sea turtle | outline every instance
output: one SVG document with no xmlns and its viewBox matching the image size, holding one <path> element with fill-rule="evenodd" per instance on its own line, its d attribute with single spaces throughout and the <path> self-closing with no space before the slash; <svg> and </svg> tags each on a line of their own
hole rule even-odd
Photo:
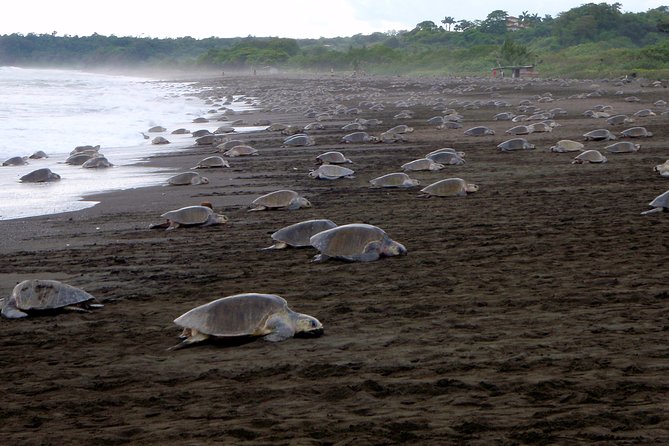
<svg viewBox="0 0 669 446">
<path fill-rule="evenodd" d="M 319 233 L 311 237 L 310 244 L 321 252 L 314 257 L 313 261 L 318 262 L 324 261 L 331 257 L 344 260 L 368 262 L 377 260 L 382 256 L 388 256 L 405 255 L 407 251 L 403 245 L 394 241 L 380 228 L 369 224 L 356 223 L 336 227 Z"/>
<path fill-rule="evenodd" d="M 217 146 L 216 148 L 223 152 L 232 148 L 239 145 L 245 145 L 245 142 L 241 140 L 237 139 L 232 139 L 234 140 L 229 140 L 222 143 Z"/>
<path fill-rule="evenodd" d="M 48 158 L 48 156 L 44 151 L 40 150 L 38 150 L 29 156 L 30 159 L 39 159 Z"/>
<path fill-rule="evenodd" d="M 289 308 L 286 300 L 277 295 L 267 294 L 246 293 L 221 298 L 194 308 L 175 319 L 174 323 L 184 329 L 180 337 L 183 341 L 167 350 L 176 350 L 212 337 L 219 338 L 227 338 L 245 336 L 262 336 L 266 341 L 276 342 L 286 340 L 298 333 L 302 333 L 315 335 L 323 333 L 323 326 L 317 319 L 311 316 L 295 312 Z"/>
<path fill-rule="evenodd" d="M 653 168 L 654 171 L 659 172 L 660 176 L 665 177 L 669 177 L 669 161 L 668 159 L 665 163 L 657 165 Z"/>
<path fill-rule="evenodd" d="M 233 157 L 244 156 L 252 156 L 259 155 L 258 150 L 248 145 L 238 145 L 229 149 L 223 153 L 223 156 Z"/>
<path fill-rule="evenodd" d="M 209 156 L 199 161 L 197 165 L 192 168 L 193 169 L 219 168 L 230 167 L 228 161 L 219 156 Z"/>
<path fill-rule="evenodd" d="M 354 123 L 349 123 L 341 127 L 341 130 L 349 132 L 354 131 L 362 131 L 366 130 L 366 126 L 358 122 L 352 122 Z"/>
<path fill-rule="evenodd" d="M 419 180 L 410 178 L 407 174 L 402 172 L 396 173 L 390 173 L 373 179 L 369 181 L 373 187 L 384 188 L 408 188 L 413 187 L 419 185 Z"/>
<path fill-rule="evenodd" d="M 214 136 L 215 135 L 219 135 L 229 133 L 231 133 L 235 131 L 234 127 L 231 125 L 239 125 L 243 124 L 243 121 L 240 122 L 233 122 L 233 123 L 220 126 L 213 131 Z"/>
<path fill-rule="evenodd" d="M 656 113 L 649 109 L 643 109 L 634 113 L 633 116 L 638 117 L 643 117 L 656 116 Z"/>
<path fill-rule="evenodd" d="M 169 185 L 177 185 L 175 186 L 184 185 L 191 185 L 208 184 L 209 182 L 208 178 L 202 176 L 198 173 L 194 172 L 185 172 L 172 176 L 167 181 Z"/>
<path fill-rule="evenodd" d="M 68 157 L 64 162 L 65 164 L 74 165 L 82 165 L 86 162 L 96 157 L 100 156 L 99 153 L 95 152 L 92 154 L 88 152 L 84 152 L 80 153 L 76 153 Z"/>
<path fill-rule="evenodd" d="M 541 133 L 552 132 L 553 128 L 553 126 L 548 122 L 542 122 L 544 121 L 540 122 L 534 123 L 528 126 L 527 126 L 530 131 L 530 133 Z"/>
<path fill-rule="evenodd" d="M 534 149 L 535 145 L 530 143 L 524 138 L 514 138 L 503 142 L 497 145 L 497 148 L 501 151 L 510 151 L 523 150 Z"/>
<path fill-rule="evenodd" d="M 50 182 L 57 181 L 61 179 L 60 175 L 53 172 L 48 168 L 42 168 L 31 172 L 21 177 L 19 181 L 26 183 L 31 183 Z"/>
<path fill-rule="evenodd" d="M 316 130 L 321 130 L 325 129 L 325 125 L 320 122 L 313 122 L 304 126 L 304 130 L 309 130 L 307 131 Z"/>
<path fill-rule="evenodd" d="M 469 193 L 475 192 L 479 190 L 478 186 L 474 184 L 468 183 L 464 180 L 460 178 L 449 178 L 438 181 L 427 186 L 421 190 L 422 194 L 427 197 L 434 196 L 444 197 L 449 196 L 465 196 Z"/>
<path fill-rule="evenodd" d="M 189 206 L 174 210 L 169 211 L 161 215 L 167 223 L 150 225 L 149 229 L 161 229 L 172 230 L 181 227 L 206 226 L 222 224 L 226 223 L 229 219 L 224 215 L 214 213 L 210 206 L 201 205 Z"/>
<path fill-rule="evenodd" d="M 370 135 L 366 132 L 355 132 L 344 135 L 341 139 L 342 142 L 347 143 L 355 143 L 374 142 L 378 142 L 378 138 Z"/>
<path fill-rule="evenodd" d="M 438 129 L 459 129 L 464 128 L 462 124 L 456 121 L 450 121 L 446 120 L 442 125 L 438 126 Z"/>
<path fill-rule="evenodd" d="M 90 159 L 86 161 L 82 164 L 82 168 L 108 168 L 114 165 L 110 162 L 109 162 L 107 158 L 103 156 L 98 156 Z"/>
<path fill-rule="evenodd" d="M 444 124 L 445 120 L 443 117 L 444 116 L 435 116 L 431 118 L 430 118 L 426 121 L 428 125 L 441 126 Z"/>
<path fill-rule="evenodd" d="M 465 164 L 465 160 L 456 153 L 448 151 L 439 151 L 428 154 L 425 158 L 429 159 L 439 164 L 446 165 L 460 165 Z"/>
<path fill-rule="evenodd" d="M 199 129 L 201 130 L 197 130 L 191 133 L 191 136 L 194 138 L 199 138 L 205 136 L 213 136 L 213 134 L 210 130 L 206 129 Z"/>
<path fill-rule="evenodd" d="M 330 151 L 317 156 L 316 159 L 319 162 L 323 164 L 335 164 L 352 163 L 352 161 L 344 156 L 341 152 L 335 151 Z"/>
<path fill-rule="evenodd" d="M 300 222 L 287 226 L 273 233 L 271 237 L 274 241 L 273 245 L 262 250 L 284 249 L 290 246 L 298 248 L 311 246 L 310 239 L 313 235 L 338 226 L 329 219 L 315 219 Z"/>
<path fill-rule="evenodd" d="M 263 195 L 257 198 L 252 202 L 250 211 L 259 211 L 269 209 L 282 209 L 295 210 L 304 207 L 312 207 L 311 203 L 305 198 L 300 196 L 297 192 L 290 190 L 279 190 Z"/>
<path fill-rule="evenodd" d="M 640 144 L 636 144 L 628 141 L 624 141 L 620 142 L 617 142 L 613 144 L 606 146 L 605 149 L 610 153 L 626 153 L 637 152 L 640 148 Z"/>
<path fill-rule="evenodd" d="M 154 145 L 161 145 L 168 144 L 171 142 L 165 138 L 161 136 L 157 136 L 159 137 L 156 137 L 150 142 Z"/>
<path fill-rule="evenodd" d="M 513 135 L 525 135 L 529 134 L 533 132 L 533 130 L 532 126 L 519 125 L 511 128 L 506 131 L 505 133 Z"/>
<path fill-rule="evenodd" d="M 584 147 L 584 144 L 571 140 L 559 140 L 554 146 L 550 147 L 549 151 L 560 153 L 571 152 L 582 151 Z"/>
<path fill-rule="evenodd" d="M 0 299 L 1 314 L 7 318 L 23 318 L 40 311 L 61 309 L 87 312 L 89 308 L 98 308 L 103 306 L 96 303 L 94 296 L 76 287 L 54 280 L 30 279 L 21 282 L 15 286 L 9 298 Z"/>
<path fill-rule="evenodd" d="M 631 118 L 626 115 L 622 114 L 618 114 L 610 117 L 606 120 L 609 125 L 620 125 L 630 123 L 635 121 Z"/>
<path fill-rule="evenodd" d="M 400 167 L 405 171 L 434 171 L 443 169 L 445 166 L 427 158 L 421 158 L 405 163 Z"/>
<path fill-rule="evenodd" d="M 16 156 L 8 159 L 2 163 L 2 166 L 18 166 L 28 164 L 27 161 L 27 157 L 23 156 Z"/>
<path fill-rule="evenodd" d="M 623 130 L 620 134 L 621 137 L 637 138 L 638 137 L 652 137 L 653 133 L 649 131 L 644 127 L 640 127 L 632 127 L 628 129 Z"/>
<path fill-rule="evenodd" d="M 337 165 L 331 164 L 323 164 L 316 169 L 311 171 L 309 174 L 310 177 L 320 179 L 332 180 L 342 178 L 354 178 L 353 176 L 355 172 L 348 168 Z"/>
<path fill-rule="evenodd" d="M 223 142 L 225 137 L 223 136 L 213 134 L 211 135 L 206 135 L 198 138 L 197 137 L 195 141 L 197 145 L 211 145 L 216 146 L 222 143 Z"/>
<path fill-rule="evenodd" d="M 493 120 L 505 121 L 509 121 L 513 119 L 515 116 L 515 114 L 510 112 L 501 112 L 493 116 Z"/>
<path fill-rule="evenodd" d="M 172 131 L 171 134 L 179 135 L 183 134 L 187 134 L 192 133 L 187 129 L 183 128 L 179 128 Z M 147 137 L 146 139 L 148 139 Z"/>
<path fill-rule="evenodd" d="M 149 134 L 150 133 L 158 133 L 167 131 L 167 129 L 161 126 L 155 126 L 148 129 Z"/>
<path fill-rule="evenodd" d="M 410 133 L 414 131 L 414 128 L 407 125 L 402 124 L 393 127 L 385 132 L 388 132 L 386 133 L 399 134 Z"/>
<path fill-rule="evenodd" d="M 602 155 L 598 150 L 587 150 L 583 152 L 578 155 L 573 159 L 572 164 L 595 163 L 603 163 L 607 162 L 607 158 Z"/>
<path fill-rule="evenodd" d="M 464 132 L 465 135 L 470 136 L 478 136 L 493 135 L 495 134 L 494 130 L 484 126 L 478 126 L 469 129 Z"/>
<path fill-rule="evenodd" d="M 649 204 L 653 209 L 648 210 L 640 213 L 644 215 L 652 214 L 660 212 L 665 212 L 669 211 L 669 190 L 655 197 Z"/>
<path fill-rule="evenodd" d="M 315 145 L 315 140 L 311 136 L 301 133 L 303 134 L 296 134 L 287 138 L 283 142 L 283 146 L 294 147 L 311 146 Z"/>
<path fill-rule="evenodd" d="M 583 136 L 586 141 L 593 140 L 591 141 L 608 140 L 613 140 L 617 139 L 615 135 L 612 134 L 609 130 L 605 129 L 598 129 L 585 133 Z"/>
<path fill-rule="evenodd" d="M 454 154 L 458 156 L 459 157 L 464 159 L 466 155 L 464 151 L 457 151 L 453 148 L 447 147 L 446 148 L 442 148 L 434 150 L 430 152 L 426 155 L 426 158 L 431 155 L 433 155 L 439 153 L 446 152 Z"/>
<path fill-rule="evenodd" d="M 101 146 L 99 145 L 94 145 L 96 146 L 90 145 L 80 145 L 82 146 L 77 146 L 70 152 L 70 156 L 76 153 L 87 152 L 98 152 Z"/>
</svg>

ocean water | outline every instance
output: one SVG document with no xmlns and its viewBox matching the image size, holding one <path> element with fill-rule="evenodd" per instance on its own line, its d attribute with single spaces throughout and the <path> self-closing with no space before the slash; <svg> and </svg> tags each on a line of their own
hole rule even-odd
<svg viewBox="0 0 669 446">
<path fill-rule="evenodd" d="M 0 166 L 0 220 L 4 220 L 79 210 L 97 203 L 84 200 L 84 196 L 103 191 L 136 188 L 164 183 L 174 172 L 143 166 L 141 161 L 154 154 L 182 150 L 195 142 L 191 135 L 170 135 L 171 130 L 179 128 L 213 130 L 224 123 L 193 124 L 193 118 L 207 115 L 212 106 L 193 96 L 198 84 L 194 83 L 162 81 L 155 79 L 87 73 L 78 71 L 0 67 L 0 164 L 13 156 L 28 156 L 39 150 L 46 152 L 47 159 L 28 159 L 28 164 L 20 166 Z M 72 150 L 80 145 L 101 145 L 100 151 L 115 167 L 105 169 L 86 169 L 64 163 Z M 22 183 L 18 180 L 25 174 L 45 166 L 61 176 L 61 181 L 46 183 Z M 166 128 L 166 133 L 151 133 L 148 140 L 141 134 L 157 124 Z M 154 146 L 150 141 L 156 136 L 165 136 L 172 144 Z M 226 107 L 238 111 L 253 107 L 243 102 L 234 102 Z"/>
</svg>

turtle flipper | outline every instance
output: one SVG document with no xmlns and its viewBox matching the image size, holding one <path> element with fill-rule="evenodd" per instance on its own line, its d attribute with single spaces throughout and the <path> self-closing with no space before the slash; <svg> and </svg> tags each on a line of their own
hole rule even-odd
<svg viewBox="0 0 669 446">
<path fill-rule="evenodd" d="M 287 323 L 281 316 L 274 316 L 268 320 L 266 324 L 266 328 L 271 331 L 268 335 L 264 336 L 264 340 L 272 342 L 280 342 L 293 337 L 295 333 L 295 329 L 292 324 Z"/>
<path fill-rule="evenodd" d="M 28 316 L 28 314 L 18 309 L 14 303 L 13 299 L 2 299 L 0 302 L 1 313 L 4 317 L 12 319 L 17 318 L 23 318 Z"/>
<path fill-rule="evenodd" d="M 352 257 L 352 260 L 356 261 L 365 262 L 375 261 L 380 258 L 381 242 L 377 241 L 374 241 L 367 244 L 364 249 L 362 254 L 357 255 Z"/>
<path fill-rule="evenodd" d="M 640 215 L 646 215 L 663 212 L 666 209 L 661 207 L 658 207 L 654 208 L 643 212 L 642 211 Z"/>
<path fill-rule="evenodd" d="M 199 332 L 195 330 L 191 330 L 190 335 L 186 337 L 183 341 L 167 349 L 167 351 L 172 351 L 180 349 L 194 343 L 201 342 L 209 338 L 209 335 Z"/>
<path fill-rule="evenodd" d="M 286 243 L 282 242 L 277 242 L 269 247 L 257 249 L 260 251 L 273 250 L 285 249 L 288 245 Z"/>
</svg>

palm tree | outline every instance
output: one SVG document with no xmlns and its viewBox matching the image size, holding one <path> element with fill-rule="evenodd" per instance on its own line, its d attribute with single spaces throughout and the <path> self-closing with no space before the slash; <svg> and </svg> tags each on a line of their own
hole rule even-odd
<svg viewBox="0 0 669 446">
<path fill-rule="evenodd" d="M 456 23 L 456 21 L 453 17 L 447 16 L 440 22 L 442 23 L 446 25 L 447 25 L 447 31 L 450 31 L 451 29 L 451 25 L 455 23 Z"/>
</svg>

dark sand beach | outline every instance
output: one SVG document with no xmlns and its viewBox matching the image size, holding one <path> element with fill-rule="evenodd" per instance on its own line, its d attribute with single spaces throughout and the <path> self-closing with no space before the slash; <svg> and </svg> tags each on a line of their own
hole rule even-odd
<svg viewBox="0 0 669 446">
<path fill-rule="evenodd" d="M 324 130 L 310 131 L 316 146 L 283 148 L 281 133 L 264 131 L 240 136 L 261 152 L 259 156 L 230 158 L 231 168 L 203 172 L 210 184 L 120 191 L 91 197 L 101 204 L 79 212 L 0 222 L 0 294 L 7 297 L 16 283 L 29 278 L 57 279 L 87 290 L 106 306 L 91 313 L 68 313 L 0 322 L 0 365 L 3 370 L 0 439 L 11 445 L 116 444 L 382 445 L 386 444 L 457 445 L 644 445 L 669 444 L 669 246 L 666 241 L 669 214 L 639 215 L 653 198 L 669 188 L 669 181 L 652 170 L 669 158 L 667 119 L 653 103 L 669 97 L 666 89 L 636 80 L 631 83 L 573 81 L 321 76 L 230 76 L 202 82 L 213 88 L 202 95 L 244 94 L 258 99 L 262 110 L 236 117 L 250 124 L 266 118 L 274 123 L 305 125 L 316 120 L 303 114 L 308 108 L 332 112 Z M 316 316 L 325 326 L 324 336 L 271 343 L 261 339 L 205 343 L 169 353 L 180 331 L 171 321 L 193 307 L 223 296 L 248 292 L 281 294 L 294 310 Z M 379 226 L 408 249 L 408 255 L 368 263 L 312 262 L 316 249 L 257 250 L 272 244 L 270 234 L 283 226 L 312 218 L 328 218 L 339 224 L 362 222 Z M 443 146 L 466 152 L 466 164 L 437 171 L 410 173 L 424 184 L 457 176 L 480 186 L 480 190 L 465 197 L 419 199 L 419 189 L 372 189 L 368 181 Z M 645 126 L 655 136 L 638 140 L 640 152 L 608 155 L 609 163 L 572 165 L 573 153 L 552 153 L 547 149 L 561 139 L 582 141 L 584 132 L 605 127 L 616 133 L 635 124 Z M 499 111 L 517 111 L 523 99 L 542 109 L 564 108 L 553 131 L 525 136 L 537 149 L 502 154 L 496 147 L 516 123 L 491 120 Z M 147 229 L 163 212 L 204 201 L 229 217 L 227 225 L 166 231 Z M 375 136 L 399 123 L 415 127 L 403 142 L 342 144 L 340 127 L 358 117 L 383 119 L 382 124 L 367 131 Z M 278 189 L 293 189 L 310 200 L 314 207 L 292 211 L 246 212 L 253 198 Z M 316 155 L 338 149 L 354 161 L 355 178 L 330 181 L 309 178 Z M 611 104 L 615 115 L 652 107 L 658 114 L 621 127 L 581 114 L 597 104 Z M 186 170 L 217 149 L 203 145 L 179 154 L 151 158 L 151 165 Z M 434 109 L 440 99 L 463 115 L 463 129 L 437 129 L 425 120 L 443 113 Z M 464 136 L 464 129 L 489 125 L 497 134 L 480 137 Z M 610 142 L 586 142 L 587 148 L 603 150 Z M 413 118 L 393 119 L 404 108 L 413 111 Z M 369 103 L 383 103 L 384 110 L 369 111 Z M 512 107 L 488 105 L 491 100 L 507 101 Z M 550 91 L 553 102 L 538 101 Z M 479 108 L 464 105 L 479 100 Z"/>
</svg>

